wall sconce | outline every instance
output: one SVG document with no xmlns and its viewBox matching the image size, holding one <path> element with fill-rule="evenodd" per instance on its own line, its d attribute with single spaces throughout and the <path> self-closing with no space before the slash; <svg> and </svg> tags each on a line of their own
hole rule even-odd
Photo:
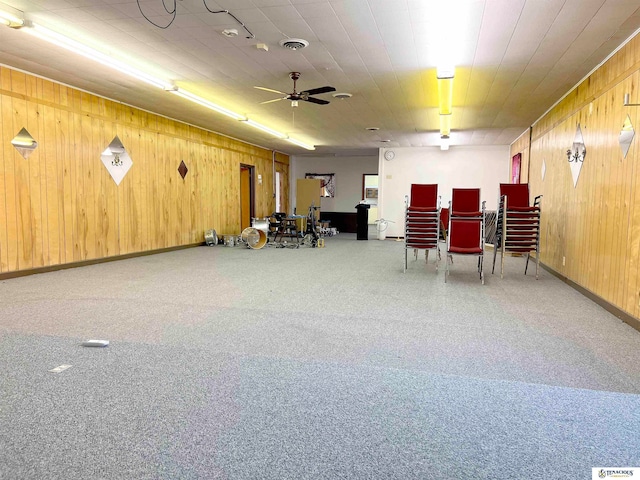
<svg viewBox="0 0 640 480">
<path fill-rule="evenodd" d="M 22 128 L 18 134 L 11 140 L 11 143 L 21 155 L 26 161 L 31 154 L 38 146 L 37 142 L 30 134 L 26 129 L 27 128 Z"/>
<path fill-rule="evenodd" d="M 629 93 L 625 93 L 624 96 L 623 106 L 640 106 L 640 104 L 635 103 L 635 104 L 630 103 L 630 95 Z"/>
</svg>

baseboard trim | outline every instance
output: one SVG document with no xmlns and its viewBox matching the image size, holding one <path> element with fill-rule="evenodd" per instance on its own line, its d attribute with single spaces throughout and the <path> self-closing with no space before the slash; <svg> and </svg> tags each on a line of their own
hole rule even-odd
<svg viewBox="0 0 640 480">
<path fill-rule="evenodd" d="M 599 296 L 543 263 L 541 261 L 540 264 L 544 269 L 599 305 L 612 314 L 635 329 L 640 331 L 640 319 L 637 318 L 625 312 L 618 307 L 610 303 Z"/>
<path fill-rule="evenodd" d="M 204 241 L 197 243 L 146 251 L 101 258 L 77 262 L 35 268 L 10 272 L 0 273 L 0 280 L 4 280 L 37 274 L 50 272 L 67 269 L 104 263 L 145 256 L 191 248 L 205 245 Z"/>
</svg>

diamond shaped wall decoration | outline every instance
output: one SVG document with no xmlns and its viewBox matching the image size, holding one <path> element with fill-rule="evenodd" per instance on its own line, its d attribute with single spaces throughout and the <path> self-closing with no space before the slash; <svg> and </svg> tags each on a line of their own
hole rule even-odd
<svg viewBox="0 0 640 480">
<path fill-rule="evenodd" d="M 107 148 L 101 155 L 101 160 L 117 186 L 120 184 L 122 180 L 128 172 L 132 165 L 132 161 L 117 135 L 112 141 Z"/>
<path fill-rule="evenodd" d="M 545 159 L 543 159 L 541 171 L 541 176 L 543 181 L 544 180 L 546 171 L 546 163 Z"/>
<path fill-rule="evenodd" d="M 571 149 L 567 150 L 567 156 L 571 171 L 574 185 L 574 189 L 576 187 L 580 172 L 586 156 L 586 147 L 584 143 L 583 137 L 580 126 L 578 123 L 573 143 Z"/>
<path fill-rule="evenodd" d="M 26 160 L 37 147 L 38 145 L 34 138 L 30 134 L 24 127 L 19 132 L 13 139 L 11 142 L 12 144 L 25 160 Z"/>
<path fill-rule="evenodd" d="M 619 137 L 619 144 L 622 152 L 623 158 L 626 158 L 628 151 L 630 147 L 635 134 L 635 132 L 629 115 L 627 115 L 625 120 L 621 131 Z"/>
<path fill-rule="evenodd" d="M 181 163 L 179 167 L 178 166 L 178 171 L 183 179 L 184 179 L 188 171 L 188 169 L 184 161 L 181 161 Z"/>
</svg>

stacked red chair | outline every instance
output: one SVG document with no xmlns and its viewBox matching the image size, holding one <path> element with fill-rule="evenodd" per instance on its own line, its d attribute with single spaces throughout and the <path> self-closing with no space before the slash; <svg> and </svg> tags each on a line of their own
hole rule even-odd
<svg viewBox="0 0 640 480">
<path fill-rule="evenodd" d="M 449 208 L 441 208 L 440 213 L 440 221 L 441 239 L 443 239 L 446 243 L 446 236 L 448 227 L 449 217 Z"/>
<path fill-rule="evenodd" d="M 539 252 L 541 203 L 542 195 L 535 197 L 533 205 L 529 205 L 529 189 L 528 184 L 500 184 L 500 195 L 498 203 L 497 226 L 492 273 L 495 269 L 495 263 L 498 249 L 501 253 L 501 279 L 504 275 L 504 262 L 505 252 L 510 252 L 522 255 L 526 254 L 525 274 L 526 276 L 531 251 L 536 253 L 536 279 L 538 279 L 539 271 Z"/>
<path fill-rule="evenodd" d="M 428 262 L 428 250 L 437 250 L 435 263 L 438 270 L 439 255 L 440 219 L 440 200 L 438 196 L 438 184 L 412 184 L 410 198 L 405 198 L 405 226 L 404 273 L 407 269 L 407 250 L 413 249 L 415 260 L 417 260 L 418 250 L 425 250 L 425 261 Z"/>
<path fill-rule="evenodd" d="M 447 253 L 445 277 L 445 284 L 450 273 L 449 266 L 453 261 L 453 255 L 478 256 L 478 271 L 482 284 L 484 284 L 483 262 L 484 252 L 485 202 L 480 201 L 480 189 L 474 188 L 453 188 L 452 193 L 452 199 L 449 205 L 449 225 L 447 233 Z"/>
</svg>

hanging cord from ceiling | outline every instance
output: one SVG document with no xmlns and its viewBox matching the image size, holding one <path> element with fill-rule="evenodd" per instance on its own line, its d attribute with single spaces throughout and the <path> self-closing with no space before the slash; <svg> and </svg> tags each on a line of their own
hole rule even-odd
<svg viewBox="0 0 640 480">
<path fill-rule="evenodd" d="M 176 18 L 177 12 L 177 0 L 173 0 L 173 5 L 171 9 L 167 8 L 166 0 L 162 0 L 163 9 L 172 16 L 168 24 L 164 25 L 157 24 L 148 17 L 144 12 L 140 3 L 140 0 L 136 0 L 139 10 L 144 18 L 150 23 L 158 28 L 165 29 L 172 25 Z M 248 29 L 246 25 L 233 14 L 227 10 L 211 10 L 208 6 L 205 0 L 202 1 L 207 11 L 214 14 L 224 13 L 230 16 L 239 24 L 244 28 L 248 35 L 246 38 L 255 38 L 255 35 Z"/>
<path fill-rule="evenodd" d="M 174 21 L 176 17 L 177 9 L 176 0 L 173 0 L 173 7 L 171 10 L 167 8 L 165 1 L 166 0 L 162 0 L 162 4 L 165 10 L 168 14 L 172 15 L 171 19 L 167 25 L 163 26 L 153 22 L 150 18 L 146 16 L 140 4 L 140 0 L 136 0 L 137 5 L 142 16 L 150 23 L 155 26 L 159 28 L 164 29 L 168 28 Z"/>
<path fill-rule="evenodd" d="M 239 24 L 243 27 L 248 34 L 246 38 L 250 39 L 255 38 L 255 35 L 247 28 L 245 24 L 241 21 L 233 14 L 227 10 L 223 10 L 215 11 L 210 9 L 207 4 L 206 0 L 203 0 L 203 3 L 208 12 L 215 14 L 224 13 L 228 14 L 230 16 Z"/>
</svg>

